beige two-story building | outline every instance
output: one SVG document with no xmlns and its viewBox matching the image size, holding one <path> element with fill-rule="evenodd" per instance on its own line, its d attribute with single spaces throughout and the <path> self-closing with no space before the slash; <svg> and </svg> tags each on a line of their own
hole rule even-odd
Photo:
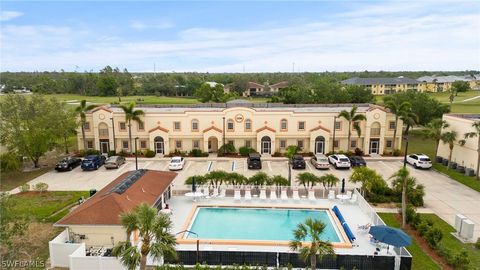
<svg viewBox="0 0 480 270">
<path fill-rule="evenodd" d="M 205 152 L 217 152 L 222 144 L 233 144 L 237 150 L 244 146 L 253 148 L 262 154 L 273 154 L 277 152 L 284 152 L 289 145 L 296 145 L 304 152 L 327 153 L 333 150 L 352 151 L 359 147 L 366 153 L 380 154 L 391 149 L 394 129 L 398 129 L 395 146 L 401 147 L 402 126 L 395 127 L 394 116 L 381 106 L 369 104 L 358 104 L 358 113 L 366 115 L 367 120 L 360 123 L 362 132 L 360 136 L 352 130 L 351 142 L 348 142 L 348 122 L 337 116 L 343 110 L 351 111 L 352 105 L 346 104 L 321 105 L 303 104 L 292 105 L 265 103 L 261 104 L 241 101 L 218 104 L 176 105 L 157 105 L 136 107 L 145 112 L 142 124 L 132 122 L 132 137 L 137 139 L 137 149 L 150 149 L 161 155 L 177 151 L 189 151 L 199 149 Z M 98 107 L 87 113 L 87 122 L 85 126 L 86 146 L 90 149 L 97 149 L 104 153 L 114 149 L 118 151 L 132 151 L 135 146 L 130 144 L 125 116 L 121 108 L 114 106 Z M 83 148 L 83 139 L 80 131 L 78 138 L 79 149 Z"/>
<path fill-rule="evenodd" d="M 340 82 L 344 85 L 362 85 L 374 95 L 385 95 L 408 91 L 423 92 L 425 91 L 425 83 L 410 78 L 404 77 L 394 77 L 390 78 L 384 77 L 368 78 L 364 78 L 354 77 Z"/>
</svg>

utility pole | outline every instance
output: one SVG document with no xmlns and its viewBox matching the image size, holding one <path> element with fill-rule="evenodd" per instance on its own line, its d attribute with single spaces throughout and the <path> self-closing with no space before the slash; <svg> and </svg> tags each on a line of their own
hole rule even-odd
<svg viewBox="0 0 480 270">
<path fill-rule="evenodd" d="M 335 135 L 336 129 L 336 118 L 338 117 L 334 116 L 334 120 L 333 135 L 332 148 L 332 152 L 335 152 L 335 137 L 336 133 Z"/>
<path fill-rule="evenodd" d="M 292 73 L 296 72 L 295 71 L 295 62 L 293 62 L 292 65 Z"/>
</svg>

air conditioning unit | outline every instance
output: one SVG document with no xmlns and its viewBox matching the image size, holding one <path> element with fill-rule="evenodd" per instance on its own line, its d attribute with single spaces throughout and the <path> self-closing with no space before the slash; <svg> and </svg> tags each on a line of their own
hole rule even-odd
<svg viewBox="0 0 480 270">
<path fill-rule="evenodd" d="M 463 215 L 459 214 L 457 214 L 455 218 L 455 229 L 457 233 L 460 233 L 462 225 L 463 220 L 467 219 L 468 218 Z"/>
<path fill-rule="evenodd" d="M 462 225 L 461 229 L 460 234 L 461 237 L 467 239 L 472 239 L 473 237 L 475 224 L 470 220 L 468 219 L 466 219 L 462 221 Z"/>
</svg>

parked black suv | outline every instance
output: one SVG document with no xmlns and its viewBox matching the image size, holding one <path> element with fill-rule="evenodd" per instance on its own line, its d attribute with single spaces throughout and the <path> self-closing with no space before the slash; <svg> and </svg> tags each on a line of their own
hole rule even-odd
<svg viewBox="0 0 480 270">
<path fill-rule="evenodd" d="M 352 167 L 361 166 L 366 166 L 366 161 L 362 158 L 364 157 L 358 156 L 352 156 L 348 159 L 350 159 L 350 162 Z"/>
<path fill-rule="evenodd" d="M 55 170 L 60 171 L 69 171 L 80 165 L 82 161 L 80 158 L 74 157 L 66 157 L 56 164 L 55 169 Z"/>
<path fill-rule="evenodd" d="M 292 158 L 292 168 L 295 169 L 305 169 L 306 167 L 306 163 L 302 155 L 294 155 Z"/>
<path fill-rule="evenodd" d="M 261 157 L 260 154 L 256 153 L 249 153 L 247 159 L 248 169 L 262 169 Z"/>
</svg>

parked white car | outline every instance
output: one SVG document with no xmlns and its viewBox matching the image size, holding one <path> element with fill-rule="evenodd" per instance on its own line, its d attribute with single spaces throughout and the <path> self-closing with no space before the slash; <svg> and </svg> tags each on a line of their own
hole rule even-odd
<svg viewBox="0 0 480 270">
<path fill-rule="evenodd" d="M 329 169 L 330 165 L 327 157 L 323 154 L 318 154 L 311 158 L 311 164 L 317 169 Z"/>
<path fill-rule="evenodd" d="M 408 163 L 416 168 L 421 168 L 428 169 L 432 167 L 432 163 L 430 159 L 427 155 L 421 154 L 410 154 L 412 155 L 408 155 L 406 160 L 407 162 Z"/>
<path fill-rule="evenodd" d="M 352 166 L 348 157 L 342 154 L 333 154 L 328 157 L 329 162 L 336 168 L 349 168 Z"/>
<path fill-rule="evenodd" d="M 168 166 L 170 171 L 178 170 L 182 170 L 184 166 L 185 162 L 185 159 L 182 157 L 172 157 L 172 158 Z"/>
</svg>

